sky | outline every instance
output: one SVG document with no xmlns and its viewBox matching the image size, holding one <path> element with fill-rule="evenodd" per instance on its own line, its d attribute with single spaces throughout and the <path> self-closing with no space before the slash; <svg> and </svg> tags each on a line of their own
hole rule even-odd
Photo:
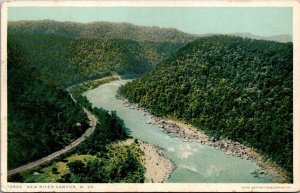
<svg viewBox="0 0 300 193">
<path fill-rule="evenodd" d="M 60 21 L 71 21 L 85 23 L 97 21 L 126 22 L 144 26 L 152 26 L 176 28 L 182 31 L 193 34 L 220 33 L 224 34 L 229 33 L 250 33 L 263 36 L 270 36 L 282 34 L 287 34 L 292 35 L 292 8 L 274 7 L 255 7 L 251 8 L 235 7 L 236 8 L 228 7 L 211 8 L 205 7 L 188 7 L 186 8 L 158 7 L 87 7 L 15 7 L 8 7 L 8 21 L 25 20 L 39 20 L 48 19 Z"/>
</svg>

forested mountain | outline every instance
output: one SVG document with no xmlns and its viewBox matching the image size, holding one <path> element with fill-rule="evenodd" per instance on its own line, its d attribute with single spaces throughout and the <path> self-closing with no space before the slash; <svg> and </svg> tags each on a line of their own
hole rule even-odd
<svg viewBox="0 0 300 193">
<path fill-rule="evenodd" d="M 117 25 L 113 23 L 111 32 L 118 32 L 112 35 L 99 35 L 97 30 L 107 29 L 107 22 L 103 28 L 94 23 L 90 25 L 47 21 L 38 22 L 15 22 L 9 23 L 8 32 L 8 164 L 9 169 L 15 168 L 23 164 L 36 160 L 61 148 L 80 136 L 88 128 L 87 118 L 81 107 L 90 103 L 84 98 L 76 104 L 64 89 L 69 86 L 77 83 L 110 75 L 111 73 L 116 72 L 123 76 L 138 76 L 152 69 L 159 63 L 172 55 L 188 41 L 175 30 L 166 30 L 138 27 L 127 24 Z M 111 158 L 102 159 L 106 161 L 102 169 L 109 170 L 105 175 L 112 174 L 108 180 L 134 182 L 144 180 L 142 166 L 139 160 L 131 161 L 116 166 L 109 164 Z M 105 132 L 111 135 L 100 136 L 103 143 L 96 139 L 96 141 L 88 141 L 81 146 L 90 143 L 98 146 L 94 148 L 94 154 L 102 151 L 102 147 L 110 144 L 114 139 L 106 138 L 113 134 L 114 124 L 108 119 L 103 121 L 98 129 L 109 129 Z M 125 154 L 113 159 L 118 162 L 124 161 L 124 156 L 130 158 L 137 156 L 137 152 L 133 153 L 127 147 Z M 132 35 L 125 31 L 123 25 L 138 31 Z M 80 35 L 76 35 L 78 26 L 83 27 Z M 125 167 L 118 175 L 114 176 L 121 167 Z M 141 34 L 138 40 L 130 37 L 137 37 L 137 33 Z M 124 170 L 130 166 L 128 175 Z M 154 34 L 161 30 L 160 37 Z M 74 177 L 71 181 L 79 180 Z M 90 28 L 97 28 L 94 32 Z M 116 119 L 113 113 L 112 118 Z M 116 130 L 119 136 L 120 131 Z M 162 39 L 152 39 L 158 37 Z M 94 164 L 99 164 L 95 160 Z M 124 34 L 129 36 L 125 38 Z"/>
<path fill-rule="evenodd" d="M 226 137 L 254 147 L 283 167 L 292 174 L 293 158 L 293 93 L 292 89 L 293 61 L 293 43 L 281 43 L 259 40 L 254 40 L 231 36 L 210 36 L 212 37 L 201 38 L 188 44 L 179 50 L 175 56 L 159 64 L 155 69 L 121 88 L 121 93 L 132 102 L 138 103 L 147 108 L 156 115 L 172 117 L 190 123 L 203 130 L 208 134 L 217 138 Z"/>
<path fill-rule="evenodd" d="M 59 182 L 64 183 L 115 183 L 119 182 L 136 183 L 142 183 L 145 179 L 145 168 L 143 164 L 143 157 L 144 153 L 140 148 L 137 140 L 127 140 L 131 138 L 129 129 L 125 127 L 124 122 L 117 115 L 115 111 L 109 112 L 101 108 L 96 107 L 92 108 L 92 104 L 82 94 L 88 90 L 110 81 L 115 80 L 116 76 L 87 82 L 71 88 L 70 91 L 77 104 L 89 110 L 97 118 L 98 122 L 93 133 L 89 136 L 77 146 L 66 153 L 42 165 L 16 174 L 9 177 L 8 181 L 13 182 L 19 182 L 32 183 L 36 182 L 43 183 L 55 183 Z M 62 129 L 58 134 L 60 135 L 64 132 Z M 31 146 L 31 150 L 35 150 L 35 148 Z"/>
<path fill-rule="evenodd" d="M 247 144 L 259 150 L 292 174 L 292 149 L 293 145 L 292 126 L 293 115 L 292 102 L 292 43 L 281 43 L 228 36 L 216 36 L 204 37 L 194 40 L 197 36 L 184 33 L 174 29 L 135 26 L 127 23 L 96 22 L 85 24 L 70 22 L 59 22 L 48 20 L 41 21 L 25 21 L 9 22 L 8 27 L 8 163 L 10 169 L 41 157 L 61 148 L 82 134 L 88 128 L 87 118 L 80 105 L 73 102 L 68 93 L 64 89 L 71 85 L 106 76 L 116 72 L 123 76 L 141 77 L 121 88 L 121 93 L 132 101 L 140 104 L 158 116 L 167 116 L 193 124 L 216 138 L 225 137 Z M 111 182 L 132 181 L 136 182 L 143 181 L 144 170 L 139 159 L 134 159 L 134 163 L 128 162 L 116 166 L 112 164 L 107 149 L 111 143 L 128 137 L 123 124 L 115 114 L 92 108 L 88 100 L 80 94 L 77 101 L 104 119 L 97 127 L 97 131 L 102 131 L 80 145 L 77 153 L 95 154 L 102 152 L 104 157 L 98 156 L 99 160 L 81 166 L 83 171 L 71 171 L 79 163 L 68 165 L 72 174 L 61 178 L 62 182 L 75 182 L 87 180 L 85 173 L 92 174 L 99 165 L 104 166 L 96 172 L 108 171 Z M 121 156 L 116 158 L 117 163 L 139 157 L 137 152 L 133 153 L 126 149 Z M 131 174 L 126 175 L 126 167 L 130 167 Z M 97 181 L 101 180 L 94 176 L 93 180 Z M 108 132 L 112 135 L 103 135 Z M 116 171 L 120 172 L 115 177 Z M 112 151 L 118 152 L 118 148 Z"/>
<path fill-rule="evenodd" d="M 144 175 L 145 169 L 142 163 L 141 156 L 143 153 L 139 147 L 134 144 L 126 147 L 112 142 L 117 142 L 129 138 L 128 128 L 126 128 L 124 122 L 117 115 L 115 111 L 109 112 L 100 108 L 93 108 L 92 111 L 97 117 L 100 123 L 96 127 L 95 132 L 75 149 L 72 153 L 96 155 L 100 159 L 89 162 L 85 165 L 81 164 L 81 169 L 78 171 L 72 171 L 72 166 L 68 165 L 72 174 L 68 180 L 65 175 L 58 181 L 68 183 L 72 182 L 91 183 L 111 183 L 116 182 L 139 183 L 144 182 Z"/>
<path fill-rule="evenodd" d="M 72 38 L 81 38 L 96 39 L 100 38 L 109 39 L 121 39 L 134 40 L 140 42 L 150 41 L 153 42 L 161 42 L 182 43 L 186 43 L 194 39 L 197 36 L 186 33 L 180 31 L 174 28 L 167 28 L 153 27 L 139 26 L 128 23 L 97 22 L 89 23 L 86 24 L 73 22 L 61 22 L 50 20 L 43 20 L 39 21 L 10 21 L 8 25 L 8 34 L 27 34 L 38 35 L 47 34 L 58 35 L 67 37 Z"/>
<path fill-rule="evenodd" d="M 165 38 L 161 35 L 154 35 L 153 33 L 158 33 L 157 30 L 151 31 L 151 35 L 147 34 L 150 29 L 129 25 L 136 30 L 123 31 L 119 32 L 118 28 L 126 24 L 117 24 L 103 23 L 111 26 L 111 33 L 120 33 L 121 35 L 102 36 L 100 32 L 89 29 L 90 27 L 101 28 L 102 23 L 89 24 L 69 23 L 49 21 L 33 21 L 31 22 L 13 22 L 9 23 L 8 32 L 10 38 L 13 39 L 28 50 L 30 64 L 40 70 L 42 76 L 45 81 L 49 80 L 57 85 L 64 86 L 68 86 L 76 83 L 109 75 L 113 72 L 117 72 L 121 75 L 132 76 L 138 76 L 154 68 L 158 63 L 176 53 L 179 48 L 183 46 L 185 42 L 189 40 L 183 37 L 176 39 L 176 35 Z M 144 39 L 135 38 L 137 34 L 127 37 L 122 37 L 131 33 L 129 31 L 138 31 Z M 81 32 L 85 30 L 93 34 L 88 36 L 78 35 L 78 27 Z M 151 36 L 163 38 L 160 40 L 154 40 Z M 165 33 L 166 29 L 160 29 L 161 33 Z"/>
<path fill-rule="evenodd" d="M 42 80 L 39 70 L 31 66 L 27 59 L 28 53 L 18 43 L 8 38 L 8 168 L 11 169 L 26 163 L 37 159 L 63 147 L 68 144 L 74 139 L 78 138 L 88 128 L 87 118 L 81 107 L 74 103 L 67 92 Z"/>
<path fill-rule="evenodd" d="M 110 112 L 97 108 L 93 108 L 86 98 L 81 95 L 86 87 L 95 86 L 114 79 L 114 77 L 108 78 L 103 81 L 95 81 L 89 82 L 78 87 L 73 87 L 76 104 L 71 98 L 69 94 L 59 86 L 51 84 L 51 78 L 44 80 L 38 68 L 32 67 L 27 58 L 32 56 L 14 39 L 8 38 L 8 169 L 12 169 L 40 158 L 61 149 L 82 135 L 89 126 L 87 117 L 82 108 L 83 106 L 93 112 L 99 121 L 92 135 L 75 148 L 62 157 L 55 159 L 43 166 L 19 173 L 9 177 L 9 181 L 14 182 L 87 182 L 105 183 L 120 182 L 137 183 L 144 182 L 144 174 L 145 170 L 141 158 L 143 153 L 136 143 L 129 146 L 118 145 L 116 142 L 126 139 L 130 137 L 128 131 L 123 122 L 114 112 Z M 65 168 L 57 166 L 64 163 L 66 164 Z M 49 166 L 51 169 L 51 173 L 47 172 Z M 86 162 L 85 158 L 92 159 Z"/>
<path fill-rule="evenodd" d="M 160 62 L 174 55 L 176 51 L 187 43 L 195 39 L 195 35 L 186 34 L 175 29 L 136 26 L 132 24 L 124 23 L 97 22 L 84 24 L 72 22 L 60 22 L 49 20 L 44 20 L 40 21 L 21 21 L 9 22 L 8 27 L 8 33 L 10 38 L 16 40 L 21 45 L 28 50 L 30 64 L 34 67 L 38 68 L 43 79 L 64 87 L 91 79 L 100 78 L 111 74 L 111 72 L 116 72 L 126 77 L 137 77 L 151 70 Z M 200 37 L 210 36 L 213 34 L 208 34 Z"/>
</svg>

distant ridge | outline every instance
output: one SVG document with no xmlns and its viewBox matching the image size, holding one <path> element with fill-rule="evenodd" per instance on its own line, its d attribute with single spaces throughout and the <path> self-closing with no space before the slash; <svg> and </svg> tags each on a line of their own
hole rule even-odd
<svg viewBox="0 0 300 193">
<path fill-rule="evenodd" d="M 233 35 L 241 37 L 255 39 L 260 40 L 264 40 L 275 41 L 283 43 L 292 42 L 292 38 L 293 39 L 291 35 L 286 34 L 282 34 L 273 36 L 260 36 L 249 33 L 233 33 L 228 35 Z"/>
<path fill-rule="evenodd" d="M 123 23 L 106 22 L 102 21 L 89 23 L 65 22 L 50 20 L 28 21 L 9 21 L 8 26 L 8 32 L 11 34 L 17 33 L 20 34 L 52 34 L 59 35 L 71 38 L 84 38 L 95 39 L 99 38 L 114 39 L 125 39 L 143 42 L 145 41 L 160 42 L 185 43 L 189 42 L 197 38 L 197 36 L 180 31 L 174 28 L 163 28 L 155 26 L 151 27 L 141 26 L 123 22 Z"/>
<path fill-rule="evenodd" d="M 248 38 L 252 39 L 261 40 L 274 41 L 282 43 L 292 42 L 293 41 L 293 37 L 292 36 L 287 34 L 283 34 L 271 36 L 262 36 L 256 35 L 249 33 L 231 33 L 225 34 L 209 33 L 210 34 L 205 34 L 197 35 L 197 37 L 207 37 L 217 35 L 230 35 L 244 38 Z"/>
</svg>

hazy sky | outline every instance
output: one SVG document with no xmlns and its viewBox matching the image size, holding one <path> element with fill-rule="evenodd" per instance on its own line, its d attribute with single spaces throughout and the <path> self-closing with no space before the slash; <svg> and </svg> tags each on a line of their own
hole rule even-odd
<svg viewBox="0 0 300 193">
<path fill-rule="evenodd" d="M 197 34 L 214 33 L 227 33 L 246 32 L 258 35 L 269 36 L 273 35 L 286 34 L 292 35 L 292 8 L 202 8 L 144 8 L 140 7 L 136 8 L 125 7 L 103 8 L 95 8 L 57 7 L 48 8 L 44 7 L 10 7 L 8 10 L 8 20 L 35 20 L 48 19 L 62 21 L 88 22 L 99 21 L 126 22 L 132 23 L 137 25 L 167 27 L 173 27 L 185 32 Z"/>
</svg>

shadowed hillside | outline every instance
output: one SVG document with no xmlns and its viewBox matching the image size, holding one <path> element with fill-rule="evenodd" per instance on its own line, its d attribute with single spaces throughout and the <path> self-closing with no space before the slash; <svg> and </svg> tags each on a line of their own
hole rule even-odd
<svg viewBox="0 0 300 193">
<path fill-rule="evenodd" d="M 86 116 L 81 107 L 75 104 L 67 92 L 53 85 L 46 82 L 41 79 L 39 71 L 35 68 L 30 67 L 27 57 L 27 52 L 15 42 L 9 39 L 8 48 L 8 168 L 11 169 L 31 161 L 35 160 L 55 151 L 62 148 L 73 140 L 79 137 L 88 127 Z"/>
<path fill-rule="evenodd" d="M 15 40 L 26 49 L 29 50 L 29 61 L 32 66 L 39 69 L 44 80 L 48 81 L 48 79 L 58 85 L 67 86 L 90 79 L 100 78 L 111 74 L 111 72 L 117 72 L 121 75 L 132 77 L 138 76 L 153 69 L 158 63 L 168 58 L 172 55 L 187 42 L 192 40 L 194 37 L 174 29 L 169 29 L 153 27 L 142 27 L 124 23 L 120 24 L 116 23 L 98 22 L 86 24 L 67 22 L 59 22 L 47 20 L 41 21 L 27 21 L 9 22 L 8 27 L 8 33 L 10 38 Z"/>
</svg>

